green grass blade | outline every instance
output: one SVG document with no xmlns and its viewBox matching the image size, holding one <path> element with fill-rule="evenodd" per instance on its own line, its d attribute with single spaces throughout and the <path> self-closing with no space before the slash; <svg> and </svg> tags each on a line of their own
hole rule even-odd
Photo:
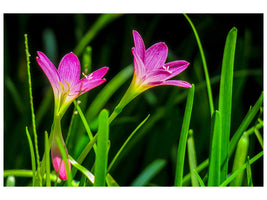
<svg viewBox="0 0 267 200">
<path fill-rule="evenodd" d="M 211 146 L 209 163 L 208 182 L 208 186 L 218 186 L 220 183 L 220 178 L 221 164 L 220 166 L 221 160 L 221 132 L 222 128 L 221 123 L 221 116 L 220 112 L 216 110 L 212 119 L 212 142 Z"/>
<path fill-rule="evenodd" d="M 232 174 L 242 166 L 246 161 L 249 144 L 249 138 L 246 132 L 244 132 L 244 133 L 240 139 L 237 145 L 236 151 L 235 154 L 233 166 L 232 170 Z M 230 186 L 241 186 L 242 184 L 244 172 L 243 170 L 239 175 L 235 177 L 235 178 L 230 184 Z"/>
<path fill-rule="evenodd" d="M 106 181 L 108 186 L 111 187 L 118 187 L 119 185 L 118 184 L 110 174 L 108 173 L 106 177 Z"/>
<path fill-rule="evenodd" d="M 222 65 L 220 84 L 219 101 L 219 110 L 221 115 L 221 119 L 223 130 L 222 128 L 221 147 L 221 164 L 222 168 L 221 175 L 221 182 L 225 180 L 227 176 L 228 170 L 228 150 L 229 146 L 230 134 L 232 103 L 233 76 L 234 66 L 235 51 L 236 47 L 237 34 L 237 30 L 234 26 L 229 32 L 227 36 L 224 51 Z"/>
<path fill-rule="evenodd" d="M 85 115 L 87 120 L 90 122 L 94 119 L 105 104 L 114 93 L 132 76 L 133 70 L 133 66 L 131 65 L 129 65 L 118 73 L 113 79 L 106 84 L 106 85 L 98 94 L 94 99 L 94 100 L 89 107 Z"/>
<path fill-rule="evenodd" d="M 46 186 L 49 186 L 47 187 L 51 186 L 50 173 L 50 153 L 48 134 L 46 130 L 45 133 L 45 156 L 46 172 Z"/>
<path fill-rule="evenodd" d="M 177 186 L 182 186 L 183 174 L 184 164 L 186 145 L 188 132 L 190 124 L 192 110 L 193 106 L 194 96 L 194 91 L 195 87 L 193 83 L 192 86 L 193 87 L 189 89 L 184 116 L 183 122 L 181 130 L 180 137 L 177 154 L 177 162 L 176 167 L 175 180 L 174 185 Z"/>
<path fill-rule="evenodd" d="M 86 157 L 89 153 L 92 148 L 95 144 L 97 140 L 97 135 L 95 135 L 93 139 L 89 142 L 83 150 L 79 157 L 77 158 L 77 162 L 80 163 L 82 163 Z"/>
<path fill-rule="evenodd" d="M 251 187 L 253 187 L 252 175 L 251 168 L 249 161 L 250 160 L 249 157 L 249 155 L 246 160 L 247 168 L 246 166 L 247 178 L 247 185 Z"/>
<path fill-rule="evenodd" d="M 102 14 L 93 25 L 80 41 L 80 42 L 76 47 L 74 50 L 74 52 L 77 56 L 81 55 L 81 54 L 84 49 L 92 40 L 97 34 L 97 33 L 107 25 L 120 16 L 119 14 Z"/>
<path fill-rule="evenodd" d="M 37 179 L 36 174 L 36 163 L 34 149 L 32 141 L 30 135 L 28 131 L 28 127 L 26 127 L 26 133 L 29 144 L 31 157 L 32 170 L 33 174 L 33 186 L 39 185 L 36 182 Z"/>
<path fill-rule="evenodd" d="M 196 170 L 194 169 L 193 171 L 195 175 L 197 178 L 198 182 L 201 187 L 205 187 L 205 185 L 202 179 Z"/>
<path fill-rule="evenodd" d="M 247 114 L 241 123 L 239 127 L 235 133 L 230 141 L 229 148 L 229 156 L 227 157 L 231 158 L 230 157 L 234 151 L 235 148 L 237 144 L 243 133 L 244 132 L 245 132 L 251 122 L 254 118 L 261 107 L 263 103 L 263 91 L 261 95 L 253 107 L 249 110 Z"/>
<path fill-rule="evenodd" d="M 244 170 L 247 166 L 246 162 L 245 164 L 244 164 L 229 177 L 222 183 L 221 184 L 220 186 L 226 186 L 230 183 L 231 183 L 234 178 Z M 262 151 L 256 155 L 251 159 L 249 160 L 249 164 L 251 165 L 255 162 L 260 158 L 263 156 L 263 151 Z"/>
<path fill-rule="evenodd" d="M 210 81 L 208 70 L 208 69 L 204 53 L 201 42 L 196 29 L 193 23 L 189 17 L 185 14 L 184 15 L 185 17 L 188 21 L 193 31 L 198 45 L 202 60 L 203 64 L 203 67 L 205 75 L 207 88 L 208 97 L 209 101 L 211 117 L 213 114 L 214 110 L 214 106 L 212 93 Z"/>
<path fill-rule="evenodd" d="M 254 132 L 263 150 L 263 139 L 258 129 L 256 127 L 254 131 Z"/>
<path fill-rule="evenodd" d="M 191 180 L 192 186 L 199 186 L 199 181 L 197 177 L 194 172 L 196 170 L 197 166 L 197 161 L 195 147 L 193 133 L 193 129 L 192 131 L 190 128 L 187 142 L 187 146 L 188 156 L 189 164 L 191 176 Z"/>
<path fill-rule="evenodd" d="M 93 185 L 94 183 L 95 178 L 94 176 L 91 172 L 81 165 L 76 161 L 69 155 L 69 159 L 72 165 L 73 166 L 83 174 Z"/>
<path fill-rule="evenodd" d="M 29 88 L 29 94 L 31 110 L 32 121 L 33 133 L 34 137 L 35 151 L 36 155 L 37 171 L 38 183 L 39 181 L 41 185 L 42 183 L 40 182 L 42 182 L 41 178 L 39 160 L 40 160 L 38 148 L 38 142 L 36 128 L 35 118 L 33 102 L 32 89 L 31 79 L 30 66 L 30 61 L 29 57 L 30 57 L 28 45 L 28 39 L 27 34 L 24 35 L 25 41 L 25 49 L 27 65 L 28 80 Z"/>
<path fill-rule="evenodd" d="M 15 186 L 15 177 L 12 175 L 11 175 L 7 177 L 6 182 L 6 186 L 11 187 Z"/>
<path fill-rule="evenodd" d="M 108 146 L 109 134 L 109 130 L 108 115 L 109 115 L 108 111 L 104 109 L 104 110 L 101 111 L 99 115 L 99 127 L 97 139 L 97 147 L 95 165 L 95 181 L 94 186 L 105 186 L 105 180 L 107 171 L 108 153 Z"/>
<path fill-rule="evenodd" d="M 120 155 L 120 154 L 126 146 L 130 140 L 134 135 L 142 126 L 148 119 L 150 115 L 148 115 L 136 128 L 130 135 L 119 150 L 111 162 L 108 168 L 108 170 L 109 172 L 112 168 L 114 164 Z"/>
<path fill-rule="evenodd" d="M 158 159 L 154 161 L 145 168 L 139 176 L 135 179 L 131 185 L 134 186 L 143 186 L 147 185 L 152 178 L 163 168 L 165 167 L 166 163 L 166 161 L 161 159 Z"/>
</svg>

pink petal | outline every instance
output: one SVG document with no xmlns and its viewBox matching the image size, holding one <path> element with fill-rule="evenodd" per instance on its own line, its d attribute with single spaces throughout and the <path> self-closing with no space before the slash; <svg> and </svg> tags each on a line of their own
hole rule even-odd
<svg viewBox="0 0 267 200">
<path fill-rule="evenodd" d="M 50 60 L 49 60 L 45 54 L 39 51 L 37 52 L 38 56 L 39 57 L 36 57 L 37 62 L 47 77 L 53 89 L 55 95 L 58 96 L 58 93 L 60 89 L 59 83 L 58 83 L 60 79 L 59 78 L 58 73 L 56 68 Z"/>
<path fill-rule="evenodd" d="M 145 81 L 145 82 L 149 83 L 148 82 L 166 81 L 165 80 L 170 76 L 171 72 L 169 72 L 163 69 L 155 69 L 148 73 L 147 74 Z"/>
<path fill-rule="evenodd" d="M 88 75 L 86 75 L 86 77 L 83 78 L 86 78 L 87 76 L 87 79 L 88 79 L 92 80 L 90 81 L 103 78 L 105 74 L 106 74 L 109 69 L 108 67 L 103 67 L 95 71 Z"/>
<path fill-rule="evenodd" d="M 88 91 L 100 85 L 106 81 L 106 79 L 102 79 L 92 80 L 94 81 L 90 80 L 89 80 L 85 78 L 84 78 L 80 80 L 76 86 L 72 91 L 70 91 L 69 95 L 71 99 L 71 96 L 77 96 L 83 94 Z M 66 101 L 68 101 L 69 97 L 67 97 Z"/>
<path fill-rule="evenodd" d="M 134 68 L 135 74 L 136 74 L 138 78 L 142 79 L 142 78 L 146 73 L 145 65 L 144 64 L 142 60 L 137 53 L 135 47 L 134 48 L 133 46 L 132 51 L 134 58 Z"/>
<path fill-rule="evenodd" d="M 134 30 L 133 31 L 133 35 L 134 41 L 136 52 L 139 56 L 140 58 L 144 63 L 145 53 L 145 46 L 142 38 L 138 32 Z"/>
<path fill-rule="evenodd" d="M 167 81 L 163 81 L 163 82 L 156 85 L 170 85 L 182 87 L 186 88 L 190 88 L 192 87 L 191 84 L 185 81 L 179 80 L 169 80 Z"/>
<path fill-rule="evenodd" d="M 59 65 L 58 72 L 60 79 L 61 83 L 68 88 L 68 86 L 66 82 L 65 81 L 69 82 L 70 88 L 74 87 L 79 80 L 80 78 L 80 63 L 77 57 L 74 53 L 71 52 L 71 53 L 65 55 L 62 59 Z"/>
<path fill-rule="evenodd" d="M 147 71 L 158 68 L 162 67 L 165 63 L 168 53 L 168 48 L 166 44 L 162 42 L 160 42 L 155 44 L 148 49 L 146 50 L 145 55 L 145 63 L 146 69 Z"/>
<path fill-rule="evenodd" d="M 179 74 L 185 70 L 189 65 L 189 64 L 191 64 L 186 61 L 180 60 L 176 60 L 178 61 L 174 61 L 164 64 L 163 70 L 164 69 L 170 72 L 170 76 L 166 79 L 169 79 Z"/>
</svg>

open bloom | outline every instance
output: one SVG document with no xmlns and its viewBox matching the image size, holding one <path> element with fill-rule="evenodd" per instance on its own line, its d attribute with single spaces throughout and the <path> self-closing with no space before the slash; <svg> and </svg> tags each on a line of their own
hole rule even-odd
<svg viewBox="0 0 267 200">
<path fill-rule="evenodd" d="M 143 91 L 156 86 L 163 85 L 170 85 L 188 88 L 191 88 L 191 84 L 185 81 L 177 80 L 168 80 L 179 74 L 187 68 L 189 64 L 187 61 L 182 60 L 178 60 L 167 63 L 165 63 L 167 58 L 168 52 L 168 48 L 166 44 L 162 42 L 157 43 L 153 45 L 146 50 L 143 40 L 139 33 L 137 31 L 133 31 L 133 35 L 134 41 L 135 46 L 131 49 L 134 57 L 134 76 L 133 81 L 135 85 L 136 89 Z"/>
<path fill-rule="evenodd" d="M 36 59 L 39 65 L 44 72 L 50 82 L 54 93 L 55 99 L 55 114 L 62 116 L 70 104 L 80 95 L 102 84 L 106 80 L 102 77 L 108 72 L 108 67 L 103 67 L 88 75 L 84 75 L 83 79 L 80 79 L 80 63 L 76 55 L 72 52 L 65 55 L 62 59 L 59 65 L 58 70 L 43 52 L 37 52 L 38 56 L 37 55 Z"/>
</svg>

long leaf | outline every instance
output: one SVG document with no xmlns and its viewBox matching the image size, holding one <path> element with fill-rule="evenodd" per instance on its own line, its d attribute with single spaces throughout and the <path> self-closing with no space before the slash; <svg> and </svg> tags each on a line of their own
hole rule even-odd
<svg viewBox="0 0 267 200">
<path fill-rule="evenodd" d="M 104 110 L 101 111 L 99 115 L 99 127 L 97 139 L 97 147 L 95 165 L 95 181 L 94 186 L 105 186 L 105 180 L 107 171 L 108 153 L 108 144 L 109 134 L 108 111 L 104 109 Z"/>
<path fill-rule="evenodd" d="M 213 126 L 211 130 L 212 130 L 212 142 L 211 146 L 209 163 L 208 182 L 208 186 L 218 186 L 220 183 L 220 173 L 221 167 L 220 169 L 221 153 L 221 133 L 222 129 L 221 122 L 221 117 L 220 112 L 216 110 L 214 113 L 212 125 Z"/>
<path fill-rule="evenodd" d="M 46 171 L 46 186 L 51 186 L 50 173 L 50 160 L 49 151 L 50 153 L 49 148 L 49 143 L 48 134 L 46 130 L 45 133 L 45 155 Z"/>
<path fill-rule="evenodd" d="M 221 163 L 222 168 L 221 177 L 221 182 L 225 180 L 227 176 L 228 170 L 228 153 L 230 133 L 232 102 L 233 77 L 234 65 L 235 52 L 236 46 L 237 34 L 237 30 L 234 26 L 229 32 L 227 36 L 224 51 L 222 65 L 221 78 L 220 82 L 219 103 L 219 110 L 221 115 L 221 119 L 223 130 L 222 128 L 221 149 Z"/>
<path fill-rule="evenodd" d="M 142 173 L 135 179 L 131 185 L 134 186 L 143 186 L 147 185 L 152 178 L 166 165 L 166 161 L 161 159 L 160 159 L 153 161 L 150 165 L 146 167 Z"/>
<path fill-rule="evenodd" d="M 182 125 L 180 137 L 177 154 L 177 160 L 176 167 L 175 180 L 174 185 L 177 186 L 182 186 L 183 174 L 184 164 L 186 145 L 188 132 L 190 124 L 192 110 L 193 106 L 194 96 L 194 89 L 195 87 L 193 83 L 192 86 L 192 87 L 189 91 L 187 99 L 186 105 L 183 122 Z"/>
</svg>

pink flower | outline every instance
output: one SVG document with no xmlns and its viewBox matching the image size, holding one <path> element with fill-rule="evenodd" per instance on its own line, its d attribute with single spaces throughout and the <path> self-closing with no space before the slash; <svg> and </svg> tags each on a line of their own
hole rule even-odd
<svg viewBox="0 0 267 200">
<path fill-rule="evenodd" d="M 134 75 L 133 80 L 135 83 L 135 87 L 139 90 L 144 91 L 150 88 L 161 85 L 171 85 L 188 88 L 191 88 L 191 84 L 185 81 L 177 80 L 168 80 L 179 74 L 187 68 L 189 64 L 187 61 L 179 60 L 165 63 L 167 58 L 168 52 L 168 48 L 166 44 L 162 42 L 157 43 L 153 45 L 146 50 L 143 40 L 139 33 L 137 31 L 133 31 L 133 35 L 135 47 L 132 48 L 132 52 L 134 57 Z"/>
<path fill-rule="evenodd" d="M 59 65 L 58 70 L 44 53 L 38 51 L 36 59 L 39 65 L 44 72 L 50 82 L 54 93 L 55 99 L 55 113 L 62 116 L 70 104 L 80 95 L 98 86 L 107 80 L 102 77 L 108 72 L 108 67 L 103 67 L 88 75 L 84 75 L 83 79 L 80 79 L 80 63 L 76 55 L 72 52 L 65 55 L 62 59 Z"/>
</svg>

